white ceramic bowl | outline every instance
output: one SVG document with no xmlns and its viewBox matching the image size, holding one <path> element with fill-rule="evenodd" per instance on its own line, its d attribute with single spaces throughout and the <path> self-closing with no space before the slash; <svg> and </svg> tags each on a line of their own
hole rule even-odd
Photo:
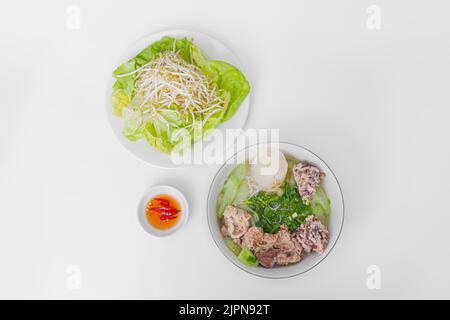
<svg viewBox="0 0 450 320">
<path fill-rule="evenodd" d="M 138 219 L 143 229 L 148 233 L 153 236 L 162 237 L 170 235 L 176 232 L 183 227 L 186 223 L 188 219 L 189 215 L 189 208 L 188 203 L 186 199 L 182 193 L 177 189 L 173 187 L 169 186 L 154 186 L 147 190 L 143 195 L 138 205 Z M 169 195 L 173 197 L 178 200 L 181 208 L 181 216 L 179 222 L 173 227 L 169 229 L 165 230 L 160 230 L 155 228 L 147 222 L 146 211 L 147 205 L 150 199 L 156 196 L 162 194 Z"/>
<path fill-rule="evenodd" d="M 158 41 L 164 36 L 170 36 L 178 38 L 186 37 L 194 41 L 199 47 L 209 58 L 224 61 L 230 63 L 239 69 L 245 76 L 245 71 L 235 54 L 223 44 L 217 40 L 207 35 L 201 33 L 185 30 L 169 30 L 152 34 L 142 38 L 125 51 L 125 53 L 117 63 L 117 67 L 121 64 L 134 57 L 142 50 L 152 43 Z M 152 147 L 147 142 L 145 138 L 134 142 L 127 139 L 123 134 L 123 119 L 113 115 L 112 111 L 111 102 L 112 86 L 115 80 L 112 76 L 112 69 L 111 75 L 107 90 L 107 100 L 106 109 L 108 120 L 115 135 L 123 147 L 139 159 L 153 166 L 163 168 L 173 168 L 189 164 L 177 164 L 172 161 L 170 155 L 163 153 Z M 244 128 L 248 115 L 250 103 L 250 94 L 240 105 L 235 115 L 227 121 L 219 125 L 216 129 L 224 135 L 227 129 L 232 129 L 236 130 Z M 203 141 L 205 149 L 209 142 Z"/>
<path fill-rule="evenodd" d="M 236 153 L 233 157 L 226 161 L 217 173 L 211 185 L 207 202 L 207 215 L 210 231 L 215 242 L 223 254 L 234 264 L 243 270 L 255 275 L 268 278 L 287 278 L 307 272 L 324 260 L 334 247 L 338 239 L 342 229 L 344 220 L 344 204 L 342 192 L 336 177 L 326 163 L 313 153 L 306 149 L 291 143 L 273 143 L 269 142 L 269 144 L 275 145 L 285 154 L 296 158 L 300 160 L 305 160 L 317 166 L 325 172 L 324 187 L 330 199 L 332 210 L 328 227 L 330 235 L 329 243 L 324 253 L 320 254 L 313 253 L 301 260 L 299 263 L 286 266 L 269 269 L 261 267 L 248 267 L 241 263 L 232 252 L 228 249 L 224 243 L 216 213 L 217 198 L 223 186 L 225 181 L 238 162 L 237 159 L 245 159 L 248 154 L 254 154 L 260 146 L 268 143 L 262 143 L 248 147 Z"/>
</svg>

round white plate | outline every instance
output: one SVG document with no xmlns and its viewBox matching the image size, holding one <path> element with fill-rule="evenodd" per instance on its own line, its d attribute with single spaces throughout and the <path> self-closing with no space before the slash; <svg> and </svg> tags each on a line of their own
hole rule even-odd
<svg viewBox="0 0 450 320">
<path fill-rule="evenodd" d="M 181 38 L 186 37 L 194 41 L 205 54 L 211 59 L 220 60 L 230 63 L 236 67 L 245 74 L 241 64 L 236 56 L 223 44 L 217 40 L 207 35 L 201 33 L 185 30 L 170 30 L 153 34 L 146 36 L 127 49 L 121 60 L 117 63 L 117 67 L 121 64 L 134 57 L 143 49 L 152 43 L 159 40 L 164 36 L 171 36 L 177 38 Z M 130 152 L 138 158 L 151 165 L 163 168 L 170 168 L 179 167 L 180 165 L 173 162 L 170 155 L 161 152 L 150 146 L 145 139 L 133 142 L 129 140 L 122 134 L 123 128 L 123 119 L 113 115 L 110 100 L 114 79 L 111 74 L 111 77 L 107 92 L 107 105 L 106 109 L 109 122 L 115 135 L 123 146 Z M 235 115 L 229 120 L 219 125 L 217 128 L 223 135 L 227 129 L 243 129 L 247 120 L 250 104 L 250 94 L 241 104 Z M 209 142 L 204 142 L 205 148 Z"/>
<path fill-rule="evenodd" d="M 218 247 L 224 255 L 234 264 L 243 270 L 255 275 L 268 278 L 286 278 L 301 274 L 310 270 L 324 260 L 334 247 L 338 239 L 343 226 L 344 218 L 344 205 L 342 192 L 336 177 L 326 163 L 316 155 L 310 151 L 294 144 L 280 142 L 276 143 L 268 142 L 270 144 L 276 145 L 285 155 L 289 155 L 300 160 L 305 160 L 319 167 L 326 175 L 323 181 L 324 187 L 331 202 L 331 208 L 332 210 L 328 227 L 330 236 L 329 243 L 324 253 L 321 254 L 313 253 L 302 259 L 299 263 L 286 266 L 269 269 L 261 267 L 249 267 L 242 264 L 230 250 L 225 245 L 216 213 L 217 198 L 226 180 L 238 161 L 235 159 L 245 159 L 248 154 L 256 154 L 257 149 L 267 143 L 262 143 L 245 148 L 238 152 L 231 158 L 220 168 L 211 184 L 207 202 L 207 215 L 210 231 L 213 238 Z"/>
</svg>

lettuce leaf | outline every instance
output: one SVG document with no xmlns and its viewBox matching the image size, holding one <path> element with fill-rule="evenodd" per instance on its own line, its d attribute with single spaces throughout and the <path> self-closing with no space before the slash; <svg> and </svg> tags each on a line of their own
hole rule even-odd
<svg viewBox="0 0 450 320">
<path fill-rule="evenodd" d="M 238 260 L 244 264 L 244 265 L 252 267 L 256 267 L 258 266 L 258 262 L 256 257 L 250 249 L 246 247 L 244 247 L 240 252 L 238 256 L 237 255 Z"/>
<path fill-rule="evenodd" d="M 211 79 L 218 84 L 219 88 L 224 89 L 230 94 L 230 103 L 221 121 L 224 122 L 232 118 L 237 111 L 240 105 L 248 95 L 250 91 L 250 86 L 244 75 L 236 68 L 230 64 L 222 61 L 210 60 L 201 68 Z"/>
<path fill-rule="evenodd" d="M 111 99 L 112 106 L 114 115 L 118 116 L 122 116 L 122 112 L 125 107 L 130 103 L 133 97 L 134 85 L 134 77 L 131 73 L 136 70 L 136 66 L 135 62 L 130 60 L 120 66 L 113 72 L 113 76 L 117 79 L 113 86 L 113 91 Z M 129 74 L 130 75 L 126 76 L 121 76 Z"/>
<path fill-rule="evenodd" d="M 219 219 L 222 219 L 225 208 L 229 205 L 231 205 L 236 197 L 241 185 L 244 181 L 247 175 L 248 171 L 248 164 L 238 164 L 233 170 L 228 177 L 225 183 L 221 192 L 217 206 L 217 214 Z"/>
<path fill-rule="evenodd" d="M 175 50 L 183 59 L 189 62 L 191 61 L 191 52 L 192 42 L 186 38 L 182 39 L 177 39 L 170 37 L 165 36 L 159 41 L 155 42 L 144 49 L 134 58 L 132 60 L 136 61 L 137 66 L 141 66 L 152 60 L 156 54 L 164 52 L 171 50 Z"/>
<path fill-rule="evenodd" d="M 205 74 L 217 84 L 219 88 L 224 89 L 230 94 L 230 103 L 221 121 L 224 122 L 232 118 L 245 98 L 247 97 L 250 91 L 250 84 L 242 73 L 235 67 L 227 62 L 216 60 L 209 60 L 201 51 L 197 46 L 193 45 L 192 44 L 191 53 L 192 62 L 201 68 Z"/>
<path fill-rule="evenodd" d="M 329 217 L 331 213 L 331 202 L 326 193 L 323 187 L 324 186 L 320 186 L 310 201 L 310 204 L 312 208 L 313 212 L 314 215 L 321 220 L 321 222 L 327 225 L 329 220 Z"/>
<path fill-rule="evenodd" d="M 241 247 L 237 244 L 230 238 L 229 237 L 225 237 L 224 240 L 225 245 L 237 256 L 239 255 L 241 251 Z"/>
<path fill-rule="evenodd" d="M 115 116 L 122 117 L 122 113 L 124 108 L 129 104 L 130 100 L 129 96 L 124 90 L 120 89 L 115 89 L 117 90 L 114 90 L 111 97 L 111 101 L 113 113 Z"/>
<path fill-rule="evenodd" d="M 141 112 L 127 109 L 123 114 L 124 124 L 124 128 L 123 133 L 129 140 L 134 141 L 141 140 L 144 136 L 144 131 L 145 127 L 143 122 L 143 118 Z"/>
</svg>

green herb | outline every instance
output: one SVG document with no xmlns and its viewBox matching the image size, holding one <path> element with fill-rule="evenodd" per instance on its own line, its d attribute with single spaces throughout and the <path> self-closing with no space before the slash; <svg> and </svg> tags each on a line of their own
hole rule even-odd
<svg viewBox="0 0 450 320">
<path fill-rule="evenodd" d="M 267 233 L 275 233 L 279 231 L 281 225 L 285 223 L 291 232 L 295 231 L 304 221 L 307 216 L 313 214 L 313 210 L 311 206 L 303 202 L 296 186 L 285 182 L 281 189 L 281 194 L 277 193 L 270 193 L 262 191 L 250 198 L 246 203 L 252 211 L 256 225 L 260 227 Z"/>
</svg>

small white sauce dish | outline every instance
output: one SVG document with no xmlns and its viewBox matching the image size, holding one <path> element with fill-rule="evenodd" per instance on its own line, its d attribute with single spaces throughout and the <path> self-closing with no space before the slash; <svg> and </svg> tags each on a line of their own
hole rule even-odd
<svg viewBox="0 0 450 320">
<path fill-rule="evenodd" d="M 142 196 L 137 208 L 138 214 L 138 219 L 143 229 L 149 234 L 153 236 L 160 237 L 164 237 L 173 234 L 183 227 L 186 223 L 188 219 L 189 215 L 189 208 L 188 203 L 184 195 L 177 189 L 171 186 L 163 185 L 159 186 L 154 186 L 148 189 Z M 159 195 L 169 195 L 178 200 L 181 210 L 180 214 L 180 218 L 177 224 L 171 228 L 163 230 L 158 229 L 154 227 L 148 222 L 146 214 L 147 205 L 150 200 Z"/>
</svg>

